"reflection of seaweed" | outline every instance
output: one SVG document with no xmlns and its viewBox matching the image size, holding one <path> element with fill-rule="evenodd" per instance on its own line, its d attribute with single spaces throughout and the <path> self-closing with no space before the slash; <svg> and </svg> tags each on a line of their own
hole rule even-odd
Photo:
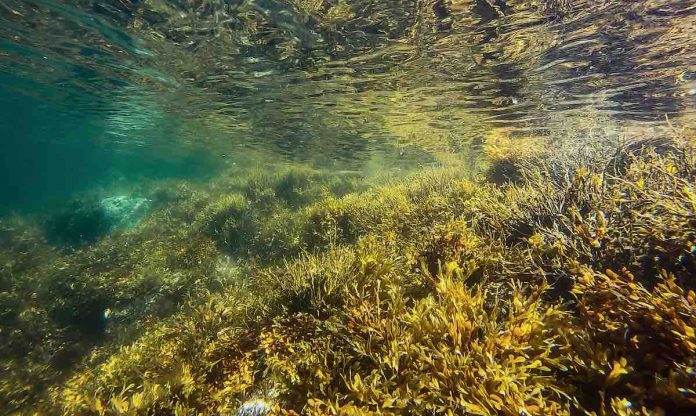
<svg viewBox="0 0 696 416">
<path fill-rule="evenodd" d="M 295 210 L 284 198 L 261 198 L 266 213 L 275 212 L 283 218 L 296 217 L 294 243 L 308 252 L 276 265 L 248 265 L 246 281 L 228 281 L 216 295 L 203 291 L 189 298 L 186 308 L 165 322 L 151 327 L 132 345 L 79 372 L 63 386 L 53 387 L 47 408 L 66 414 L 228 414 L 263 403 L 264 409 L 277 414 L 446 414 L 573 414 L 584 411 L 625 415 L 685 411 L 696 407 L 693 364 L 696 360 L 696 299 L 693 292 L 695 228 L 694 161 L 690 154 L 676 151 L 661 155 L 647 147 L 621 152 L 622 177 L 610 175 L 606 158 L 567 160 L 567 174 L 550 177 L 541 164 L 521 166 L 517 183 L 502 186 L 469 182 L 453 171 L 422 172 L 403 184 L 385 185 L 360 194 L 330 197 Z M 189 240 L 210 219 L 247 215 L 252 195 L 268 195 L 263 189 L 308 183 L 281 175 L 274 180 L 216 184 L 233 195 L 195 204 L 180 199 L 169 211 L 195 209 Z M 264 219 L 243 237 L 248 253 L 261 252 Z M 251 193 L 250 183 L 267 183 Z M 181 273 L 177 265 L 161 275 Z M 203 261 L 213 253 L 196 255 Z"/>
</svg>

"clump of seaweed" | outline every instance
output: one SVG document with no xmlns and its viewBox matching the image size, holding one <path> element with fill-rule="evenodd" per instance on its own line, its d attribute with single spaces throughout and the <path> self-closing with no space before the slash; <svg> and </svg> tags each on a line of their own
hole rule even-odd
<svg viewBox="0 0 696 416">
<path fill-rule="evenodd" d="M 533 247 L 535 264 L 557 276 L 573 272 L 574 267 L 570 263 L 591 265 L 599 270 L 628 268 L 641 283 L 652 286 L 663 269 L 673 273 L 684 287 L 693 288 L 694 259 L 693 246 L 696 239 L 696 216 L 694 212 L 695 196 L 692 189 L 695 178 L 693 156 L 685 152 L 671 155 L 658 155 L 653 148 L 646 148 L 637 153 L 622 153 L 621 157 L 626 164 L 619 173 L 608 168 L 606 163 L 589 163 L 565 174 L 563 179 L 556 181 L 539 171 L 530 174 L 529 180 L 539 189 L 543 189 L 544 198 L 536 198 L 526 211 L 532 215 L 516 218 L 513 222 L 528 225 L 518 238 L 526 238 Z M 526 227 L 519 225 L 512 225 L 518 230 Z"/>
<path fill-rule="evenodd" d="M 104 235 L 107 234 L 111 226 L 105 212 L 104 212 L 96 201 L 76 200 L 56 214 L 51 216 L 46 222 L 46 236 L 48 240 L 57 245 L 69 247 L 91 244 Z"/>
<path fill-rule="evenodd" d="M 577 300 L 577 328 L 571 328 L 572 335 L 580 337 L 575 341 L 582 381 L 592 388 L 600 387 L 598 399 L 603 400 L 607 397 L 620 398 L 626 407 L 657 407 L 673 412 L 696 407 L 696 379 L 693 366 L 696 362 L 696 296 L 693 291 L 686 291 L 678 286 L 673 275 L 664 272 L 657 277 L 658 283 L 651 289 L 646 288 L 629 272 L 625 269 L 617 273 L 610 270 L 600 273 L 585 267 L 571 291 Z"/>
<path fill-rule="evenodd" d="M 218 243 L 218 247 L 231 254 L 243 253 L 266 262 L 296 255 L 309 248 L 310 241 L 301 236 L 301 219 L 307 206 L 322 199 L 342 196 L 360 187 L 356 177 L 352 175 L 329 175 L 309 168 L 293 167 L 276 173 L 254 172 L 241 183 L 224 183 L 219 185 L 228 193 L 206 206 L 199 215 L 197 221 L 201 228 Z"/>
<path fill-rule="evenodd" d="M 496 183 L 516 182 L 520 180 L 525 163 L 541 159 L 548 159 L 552 147 L 549 139 L 544 137 L 513 137 L 507 129 L 493 129 L 486 136 L 483 142 L 482 151 L 489 166 L 486 174 L 489 181 Z"/>
</svg>

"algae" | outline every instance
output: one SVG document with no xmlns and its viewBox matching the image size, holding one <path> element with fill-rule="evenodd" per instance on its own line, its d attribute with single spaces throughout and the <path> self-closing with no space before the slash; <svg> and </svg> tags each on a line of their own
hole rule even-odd
<svg viewBox="0 0 696 416">
<path fill-rule="evenodd" d="M 2 369 L 2 406 L 18 413 L 81 415 L 226 414 L 551 414 L 685 414 L 696 408 L 696 296 L 693 291 L 696 266 L 696 198 L 693 188 L 696 167 L 690 138 L 675 133 L 666 147 L 663 140 L 634 140 L 607 154 L 530 152 L 510 158 L 490 157 L 489 179 L 499 163 L 515 166 L 515 179 L 494 183 L 445 167 L 421 170 L 408 178 L 367 187 L 356 175 L 292 168 L 272 175 L 264 172 L 224 176 L 210 185 L 177 185 L 151 190 L 152 212 L 135 227 L 68 253 L 53 247 L 40 230 L 19 218 L 2 222 Z"/>
</svg>

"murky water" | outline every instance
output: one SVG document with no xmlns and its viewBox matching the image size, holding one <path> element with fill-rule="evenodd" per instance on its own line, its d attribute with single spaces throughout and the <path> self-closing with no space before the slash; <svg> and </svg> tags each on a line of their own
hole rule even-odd
<svg viewBox="0 0 696 416">
<path fill-rule="evenodd" d="M 540 143 L 579 148 L 614 144 L 628 137 L 646 137 L 667 126 L 696 126 L 696 3 L 692 0 L 181 0 L 0 0 L 0 215 L 11 218 L 0 224 L 0 242 L 11 249 L 1 258 L 8 283 L 44 259 L 57 270 L 79 269 L 83 276 L 102 276 L 131 261 L 141 267 L 121 274 L 143 278 L 142 287 L 168 287 L 166 296 L 135 299 L 131 294 L 110 303 L 104 277 L 92 296 L 90 282 L 79 286 L 97 301 L 78 305 L 88 316 L 64 316 L 68 306 L 46 312 L 56 324 L 43 332 L 49 349 L 32 337 L 32 362 L 78 362 L 101 341 L 74 341 L 70 331 L 107 331 L 105 319 L 122 320 L 130 335 L 133 320 L 171 315 L 187 289 L 201 283 L 161 283 L 158 262 L 121 256 L 98 245 L 103 237 L 138 224 L 143 206 L 158 213 L 153 223 L 167 218 L 215 234 L 222 224 L 199 224 L 198 211 L 207 212 L 200 201 L 223 192 L 241 192 L 260 213 L 253 221 L 270 223 L 314 199 L 367 189 L 369 182 L 409 173 L 423 166 L 454 166 L 473 177 L 482 162 L 481 149 L 491 138 L 503 137 L 524 147 Z M 254 186 L 228 178 L 259 171 L 279 172 L 288 164 L 344 175 L 323 184 L 321 192 L 305 184 L 319 179 L 307 172 L 260 180 L 283 201 L 268 209 L 263 192 L 249 191 Z M 221 255 L 209 269 L 230 271 L 227 263 L 246 250 L 263 259 L 297 254 L 299 243 L 272 254 L 279 237 L 268 236 L 266 255 L 227 234 L 223 242 L 215 240 Z M 174 234 L 173 226 L 163 231 L 153 226 L 131 249 L 168 251 L 153 236 Z M 21 314 L 8 307 L 0 312 L 9 329 L 0 335 L 13 355 L 23 348 L 5 338 Z M 36 299 L 28 291 L 0 281 L 7 299 Z M 37 399 L 33 392 L 12 398 L 14 411 Z M 172 266 L 170 258 L 165 269 L 185 276 L 197 266 Z M 186 200 L 186 215 L 166 204 Z M 44 388 L 27 375 L 27 391 Z M 31 276 L 54 276 L 47 266 Z M 184 247 L 176 240 L 181 253 L 206 249 Z M 44 289 L 72 291 L 77 284 Z M 114 346 L 130 337 L 113 335 Z M 66 375 L 51 375 L 47 385 Z"/>
</svg>

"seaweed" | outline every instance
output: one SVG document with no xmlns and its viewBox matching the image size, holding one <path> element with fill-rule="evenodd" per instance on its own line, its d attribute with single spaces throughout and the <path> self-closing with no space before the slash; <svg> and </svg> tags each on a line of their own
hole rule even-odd
<svg viewBox="0 0 696 416">
<path fill-rule="evenodd" d="M 45 233 L 47 240 L 56 245 L 68 247 L 75 247 L 92 243 L 109 232 L 111 224 L 106 214 L 96 202 L 78 200 L 73 202 L 68 206 L 50 217 L 45 224 L 46 229 Z"/>
<path fill-rule="evenodd" d="M 695 409 L 696 297 L 693 291 L 696 236 L 695 162 L 687 143 L 675 139 L 667 152 L 650 144 L 625 146 L 611 155 L 565 154 L 522 156 L 516 161 L 516 179 L 497 183 L 467 179 L 462 171 L 444 168 L 423 170 L 405 179 L 363 189 L 351 178 L 301 169 L 285 173 L 223 178 L 206 188 L 159 192 L 158 209 L 132 231 L 108 236 L 89 247 L 72 253 L 54 252 L 34 233 L 37 242 L 4 242 L 2 250 L 49 250 L 51 265 L 34 264 L 40 257 L 21 257 L 15 268 L 45 290 L 20 292 L 16 275 L 8 274 L 14 293 L 1 299 L 10 331 L 18 327 L 18 316 L 31 317 L 35 337 L 11 335 L 15 355 L 2 361 L 7 374 L 1 389 L 15 410 L 53 414 L 78 415 L 241 414 L 502 414 L 506 415 L 613 414 L 687 414 Z M 71 364 L 64 369 L 39 357 L 46 349 L 56 357 L 68 357 Z M 31 345 L 27 368 L 20 368 L 17 350 Z M 94 329 L 96 311 L 110 310 L 105 327 Z M 19 309 L 23 298 L 33 299 L 33 315 Z"/>
</svg>

